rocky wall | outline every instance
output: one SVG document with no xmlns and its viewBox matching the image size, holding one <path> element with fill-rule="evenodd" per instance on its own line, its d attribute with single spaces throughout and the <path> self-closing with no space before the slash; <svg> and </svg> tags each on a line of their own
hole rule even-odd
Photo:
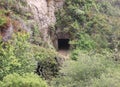
<svg viewBox="0 0 120 87">
<path fill-rule="evenodd" d="M 63 6 L 64 2 L 64 0 L 27 0 L 27 2 L 30 8 L 30 10 L 33 14 L 33 16 L 37 23 L 39 27 L 39 29 L 42 35 L 41 35 L 44 41 L 47 42 L 50 40 L 49 30 L 50 28 L 48 27 L 53 26 L 54 26 L 55 22 L 56 22 L 55 11 L 56 11 Z"/>
</svg>

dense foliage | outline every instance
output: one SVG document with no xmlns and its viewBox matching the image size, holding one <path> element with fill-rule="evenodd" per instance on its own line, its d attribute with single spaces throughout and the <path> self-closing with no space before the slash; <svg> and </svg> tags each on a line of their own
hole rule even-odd
<svg viewBox="0 0 120 87">
<path fill-rule="evenodd" d="M 24 86 L 24 79 L 23 82 L 21 82 L 23 78 L 22 75 L 26 73 L 36 72 L 38 74 L 44 78 L 49 79 L 52 77 L 57 75 L 59 68 L 60 65 L 59 64 L 57 60 L 56 53 L 54 50 L 50 49 L 46 49 L 42 47 L 36 46 L 38 45 L 33 45 L 28 42 L 28 39 L 29 35 L 27 33 L 23 32 L 18 32 L 20 33 L 16 33 L 12 38 L 12 39 L 7 42 L 1 42 L 0 45 L 0 80 L 3 80 L 3 87 L 7 87 L 7 85 L 10 85 L 10 86 L 11 87 L 14 85 L 16 87 L 22 87 Z M 32 79 L 28 74 L 28 77 L 25 77 L 25 79 L 31 81 L 29 82 L 27 87 L 29 87 L 29 85 L 32 85 L 32 87 L 36 87 L 36 85 L 39 85 L 41 87 L 45 87 L 47 86 L 42 86 L 42 83 L 38 82 L 40 81 L 36 82 L 36 81 L 33 74 L 30 75 L 34 77 Z M 21 78 L 18 82 L 14 83 L 14 82 L 12 79 L 10 84 L 9 83 L 7 84 L 6 82 L 4 83 L 4 79 L 6 79 L 5 81 L 11 80 L 10 79 L 13 78 L 15 79 L 14 80 L 18 79 L 19 76 L 19 78 Z M 15 75 L 15 77 L 13 73 L 18 73 Z M 37 76 L 35 77 L 39 78 L 41 77 Z M 17 85 L 18 83 L 23 85 Z M 12 75 L 9 76 L 9 75 L 10 74 Z M 18 77 L 17 78 L 16 75 L 18 76 Z M 31 80 L 29 79 L 30 77 L 31 79 Z M 8 80 L 7 78 L 8 77 Z M 22 83 L 19 83 L 20 82 Z"/>
<path fill-rule="evenodd" d="M 70 56 L 72 60 L 65 62 L 65 63 L 61 69 L 59 76 L 51 81 L 51 85 L 53 85 L 53 87 L 108 87 L 112 86 L 114 87 L 118 87 L 120 86 L 119 81 L 120 76 L 119 75 L 120 66 L 119 61 L 120 55 L 120 27 L 119 20 L 120 22 L 119 14 L 120 10 L 119 5 L 120 2 L 117 0 L 70 0 L 66 0 L 63 8 L 59 10 L 60 11 L 56 13 L 57 19 L 56 27 L 61 28 L 62 32 L 66 32 L 70 34 L 72 38 L 71 39 L 70 43 L 73 49 Z"/>
<path fill-rule="evenodd" d="M 31 18 L 31 14 L 27 10 L 27 5 L 26 0 L 0 0 L 0 58 L 0 87 L 47 87 L 47 81 L 49 84 L 49 86 L 56 87 L 114 87 L 120 87 L 120 41 L 120 0 L 65 0 L 64 6 L 56 12 L 56 20 L 57 18 L 56 25 L 52 27 L 56 29 L 61 29 L 61 33 L 66 33 L 70 35 L 70 44 L 71 48 L 70 57 L 60 68 L 61 59 L 58 54 L 51 45 L 47 46 L 41 38 L 41 34 L 39 32 L 37 24 L 30 25 L 33 27 L 32 32 L 30 36 L 25 30 L 23 26 L 22 28 L 20 21 L 24 24 Z M 1 39 L 5 36 L 5 32 L 9 28 L 11 24 L 13 29 L 14 34 L 5 42 Z M 55 30 L 51 32 L 57 32 Z M 28 30 L 30 29 L 25 29 Z"/>
<path fill-rule="evenodd" d="M 32 72 L 34 69 L 35 62 L 32 59 L 30 44 L 27 41 L 28 35 L 21 33 L 23 34 L 19 33 L 15 36 L 14 35 L 14 39 L 6 43 L 4 43 L 4 42 L 0 44 L 0 68 L 1 66 L 0 71 L 0 79 L 1 79 L 8 74 L 12 73 L 14 73 L 12 72 L 21 74 L 27 72 Z"/>
<path fill-rule="evenodd" d="M 0 86 L 3 87 L 47 87 L 47 86 L 46 82 L 41 79 L 41 78 L 36 75 L 32 73 L 28 73 L 24 74 L 21 76 L 19 74 L 13 73 L 15 74 L 6 75 L 8 76 L 4 77 L 2 82 L 0 82 Z"/>
<path fill-rule="evenodd" d="M 50 79 L 58 74 L 60 63 L 58 60 L 59 58 L 57 56 L 57 52 L 56 54 L 55 50 L 43 48 L 44 47 L 32 46 L 33 48 L 34 57 L 37 62 L 37 67 L 36 72 L 39 76 L 40 75 L 46 79 Z"/>
<path fill-rule="evenodd" d="M 92 0 L 73 0 L 75 1 L 69 0 L 65 0 L 65 4 L 62 10 L 61 8 L 56 14 L 57 18 L 56 28 L 57 27 L 62 29 L 62 32 L 67 32 L 71 35 L 72 39 L 71 37 L 72 42 L 78 45 L 79 43 L 79 47 L 83 49 L 90 48 L 85 44 L 88 43 L 92 47 L 94 44 L 95 43 L 91 44 L 91 42 L 87 42 L 89 38 L 90 38 L 96 43 L 96 46 L 95 46 L 97 49 L 113 47 L 114 48 L 111 44 L 115 43 L 111 40 L 118 40 L 120 33 L 116 33 L 119 32 L 119 15 L 118 13 L 120 10 L 116 4 L 114 3 L 118 1 L 116 0 L 113 1 L 113 0 L 109 2 L 109 0 L 108 1 Z M 111 16 L 109 11 L 112 11 L 111 13 L 111 14 L 115 14 Z M 118 9 L 117 13 L 113 12 Z M 83 41 L 83 39 L 85 43 L 80 43 Z M 84 40 L 85 37 L 88 38 Z M 84 38 L 81 38 L 82 35 Z M 114 11 L 113 11 L 111 10 L 114 9 Z M 115 4 L 114 5 L 114 6 L 111 5 Z M 111 9 L 109 8 L 113 8 Z M 86 36 L 87 33 L 87 37 Z M 117 39 L 114 39 L 115 38 Z"/>
<path fill-rule="evenodd" d="M 119 77 L 120 79 L 119 75 L 120 73 L 118 73 L 120 69 L 119 70 L 120 64 L 117 64 L 117 62 L 114 62 L 112 58 L 111 53 L 110 53 L 106 51 L 102 54 L 84 52 L 79 51 L 77 56 L 78 60 L 76 61 L 67 61 L 64 65 L 60 72 L 60 76 L 56 77 L 58 78 L 53 79 L 52 84 L 53 85 L 55 86 L 53 87 L 110 87 L 110 85 L 114 85 L 114 87 L 118 87 L 120 86 L 119 83 L 115 83 L 118 82 L 119 82 Z M 118 79 L 117 77 L 118 75 Z"/>
</svg>

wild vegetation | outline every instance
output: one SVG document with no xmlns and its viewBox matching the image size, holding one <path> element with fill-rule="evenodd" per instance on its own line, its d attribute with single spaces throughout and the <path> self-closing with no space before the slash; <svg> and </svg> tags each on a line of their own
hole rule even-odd
<svg viewBox="0 0 120 87">
<path fill-rule="evenodd" d="M 120 63 L 119 65 L 120 51 L 120 30 L 119 25 L 120 17 L 119 13 L 120 11 L 119 4 L 118 6 L 119 2 L 118 0 L 108 0 L 104 1 L 98 0 L 66 0 L 65 2 L 65 6 L 56 13 L 57 17 L 57 20 L 56 27 L 61 27 L 63 33 L 64 32 L 68 32 L 72 37 L 70 43 L 73 49 L 70 56 L 72 60 L 65 62 L 65 63 L 61 69 L 58 77 L 53 79 L 54 80 L 50 84 L 54 86 L 52 87 L 110 87 L 111 85 L 114 87 L 119 87 L 120 85 L 115 82 L 119 82 L 119 70 Z"/>
<path fill-rule="evenodd" d="M 65 61 L 63 65 L 60 68 L 60 63 L 58 54 L 53 47 L 49 48 L 45 48 L 38 29 L 37 24 L 33 26 L 32 34 L 31 35 L 20 24 L 19 18 L 24 21 L 26 21 L 31 17 L 31 13 L 27 11 L 27 4 L 25 0 L 0 0 L 0 58 L 0 86 L 3 87 L 112 87 L 120 87 L 120 42 L 120 0 L 65 0 L 64 6 L 56 12 L 56 16 L 57 22 L 56 20 L 55 28 L 60 28 L 61 32 L 65 32 L 70 34 L 71 38 L 69 42 L 71 46 L 70 59 Z M 3 41 L 3 37 L 5 36 L 5 31 L 10 27 L 10 23 L 14 28 L 13 32 L 15 33 L 7 41 Z"/>
<path fill-rule="evenodd" d="M 57 54 L 54 49 L 50 49 L 50 48 L 47 49 L 41 46 L 40 48 L 40 46 L 43 41 L 41 39 L 38 28 L 37 29 L 37 24 L 33 26 L 34 30 L 32 36 L 24 27 L 20 26 L 22 25 L 20 21 L 26 21 L 25 24 L 29 18 L 31 14 L 24 9 L 22 8 L 26 8 L 26 2 L 21 0 L 7 0 L 9 1 L 0 0 L 0 43 L 0 86 L 3 87 L 48 87 L 47 82 L 44 81 L 44 79 L 49 79 L 52 77 L 57 75 L 59 68 L 59 64 L 57 61 Z M 5 31 L 9 31 L 10 24 L 11 24 L 13 29 L 12 32 L 14 32 L 9 38 L 7 41 L 3 41 L 3 36 L 4 38 L 5 34 L 9 34 L 10 33 Z M 20 4 L 15 4 L 15 3 L 19 3 Z M 38 37 L 39 39 L 39 40 L 37 39 Z"/>
</svg>

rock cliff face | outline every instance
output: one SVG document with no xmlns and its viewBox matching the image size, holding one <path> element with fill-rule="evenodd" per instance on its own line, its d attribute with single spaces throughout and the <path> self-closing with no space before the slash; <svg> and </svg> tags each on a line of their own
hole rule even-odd
<svg viewBox="0 0 120 87">
<path fill-rule="evenodd" d="M 50 37 L 49 33 L 48 35 L 49 27 L 54 25 L 56 21 L 55 12 L 56 10 L 57 12 L 57 9 L 61 8 L 63 6 L 64 0 L 26 0 L 30 8 L 31 13 L 32 11 L 33 16 L 37 23 L 39 27 L 40 32 L 42 33 L 43 39 L 45 42 L 49 42 L 48 41 Z"/>
</svg>

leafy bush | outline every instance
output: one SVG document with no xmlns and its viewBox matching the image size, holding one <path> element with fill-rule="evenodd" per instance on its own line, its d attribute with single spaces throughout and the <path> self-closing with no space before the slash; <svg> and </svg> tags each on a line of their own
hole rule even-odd
<svg viewBox="0 0 120 87">
<path fill-rule="evenodd" d="M 7 21 L 6 17 L 4 17 L 0 16 L 0 27 L 5 25 L 7 22 Z"/>
<path fill-rule="evenodd" d="M 106 74 L 102 74 L 100 78 L 99 79 L 95 78 L 97 79 L 92 79 L 91 82 L 92 84 L 88 87 L 112 87 L 110 86 L 115 87 L 120 87 L 120 82 L 119 84 L 120 78 L 120 74 L 117 70 L 117 72 L 113 72 Z"/>
<path fill-rule="evenodd" d="M 15 7 L 19 7 L 17 5 L 22 5 L 25 6 L 26 4 L 26 0 L 10 0 L 4 1 L 6 0 L 0 0 L 0 4 L 2 8 L 3 7 L 7 9 L 12 9 L 13 10 L 17 8 Z M 17 4 L 16 6 L 16 2 Z"/>
<path fill-rule="evenodd" d="M 23 19 L 27 19 L 31 18 L 31 11 L 30 13 L 28 9 L 30 8 L 27 6 L 27 1 L 25 0 L 0 0 L 0 8 L 2 8 L 6 10 L 11 11 L 12 15 L 11 16 L 12 19 L 18 16 L 22 18 Z"/>
<path fill-rule="evenodd" d="M 105 14 L 112 16 L 120 16 L 120 9 L 119 5 L 120 1 L 118 0 L 107 0 L 105 1 L 101 1 L 103 2 L 98 1 L 98 3 L 99 11 Z"/>
<path fill-rule="evenodd" d="M 110 72 L 115 70 L 114 68 L 116 67 L 116 69 L 117 71 L 117 67 L 118 67 L 120 66 L 117 66 L 116 65 L 111 59 L 108 59 L 110 54 L 109 53 L 106 57 L 104 54 L 104 56 L 100 54 L 87 54 L 86 52 L 84 53 L 79 51 L 78 56 L 77 61 L 70 61 L 66 62 L 64 66 L 62 68 L 61 73 L 59 78 L 59 76 L 52 81 L 52 85 L 55 87 L 89 87 L 90 85 L 94 85 L 94 80 L 92 84 L 91 80 L 93 79 L 97 79 L 99 80 L 104 73 L 110 73 Z M 97 85 L 97 86 L 94 87 L 102 87 Z M 93 87 L 95 86 L 91 86 L 92 87 Z M 100 84 L 102 85 L 102 83 Z"/>
<path fill-rule="evenodd" d="M 15 73 L 22 74 L 28 72 L 34 72 L 35 70 L 35 65 L 37 65 L 37 67 L 36 72 L 43 77 L 47 79 L 47 78 L 51 78 L 52 76 L 56 76 L 58 72 L 59 68 L 59 61 L 58 61 L 56 56 L 58 55 L 56 54 L 55 50 L 51 49 L 46 49 L 46 48 L 35 45 L 30 44 L 28 41 L 29 35 L 24 32 L 19 32 L 21 33 L 16 33 L 12 38 L 10 41 L 3 43 L 5 42 L 0 43 L 0 80 L 5 76 L 8 74 L 10 74 L 14 72 Z"/>
<path fill-rule="evenodd" d="M 0 82 L 0 86 L 3 87 L 47 87 L 47 85 L 45 81 L 44 81 L 38 76 L 32 73 L 28 73 L 21 75 L 14 73 L 15 74 L 10 74 L 4 77 L 3 79 L 4 80 Z"/>
<path fill-rule="evenodd" d="M 30 38 L 31 43 L 41 46 L 43 43 L 43 41 L 41 39 L 41 33 L 40 33 L 38 25 L 34 25 L 33 27 L 31 39 Z"/>
<path fill-rule="evenodd" d="M 35 59 L 37 62 L 37 67 L 36 72 L 40 75 L 46 79 L 52 79 L 50 78 L 57 75 L 59 70 L 59 65 L 60 67 L 58 59 L 60 57 L 57 57 L 57 52 L 56 54 L 55 50 L 51 49 L 47 49 L 42 47 L 34 46 L 33 47 L 33 51 Z"/>
<path fill-rule="evenodd" d="M 9 22 L 10 24 L 10 20 L 7 16 L 6 18 L 6 14 L 8 14 L 8 11 L 1 9 L 0 10 L 0 31 L 3 27 L 4 28 L 8 27 Z"/>
<path fill-rule="evenodd" d="M 80 50 L 76 49 L 72 51 L 71 56 L 72 61 L 73 60 L 77 60 L 78 58 L 79 53 L 78 55 L 79 51 Z"/>
<path fill-rule="evenodd" d="M 32 60 L 33 54 L 32 55 L 30 45 L 27 40 L 28 36 L 26 33 L 16 33 L 18 34 L 14 36 L 13 39 L 13 40 L 6 42 L 0 43 L 0 79 L 1 79 L 8 74 L 13 73 L 13 72 L 16 73 L 22 74 L 26 72 L 33 72 L 35 63 L 33 59 Z"/>
<path fill-rule="evenodd" d="M 77 37 L 78 40 L 74 41 L 74 40 L 69 43 L 74 47 L 78 48 L 76 49 L 86 50 L 90 50 L 95 48 L 95 42 L 91 39 L 89 35 L 84 33 L 80 33 Z"/>
</svg>

